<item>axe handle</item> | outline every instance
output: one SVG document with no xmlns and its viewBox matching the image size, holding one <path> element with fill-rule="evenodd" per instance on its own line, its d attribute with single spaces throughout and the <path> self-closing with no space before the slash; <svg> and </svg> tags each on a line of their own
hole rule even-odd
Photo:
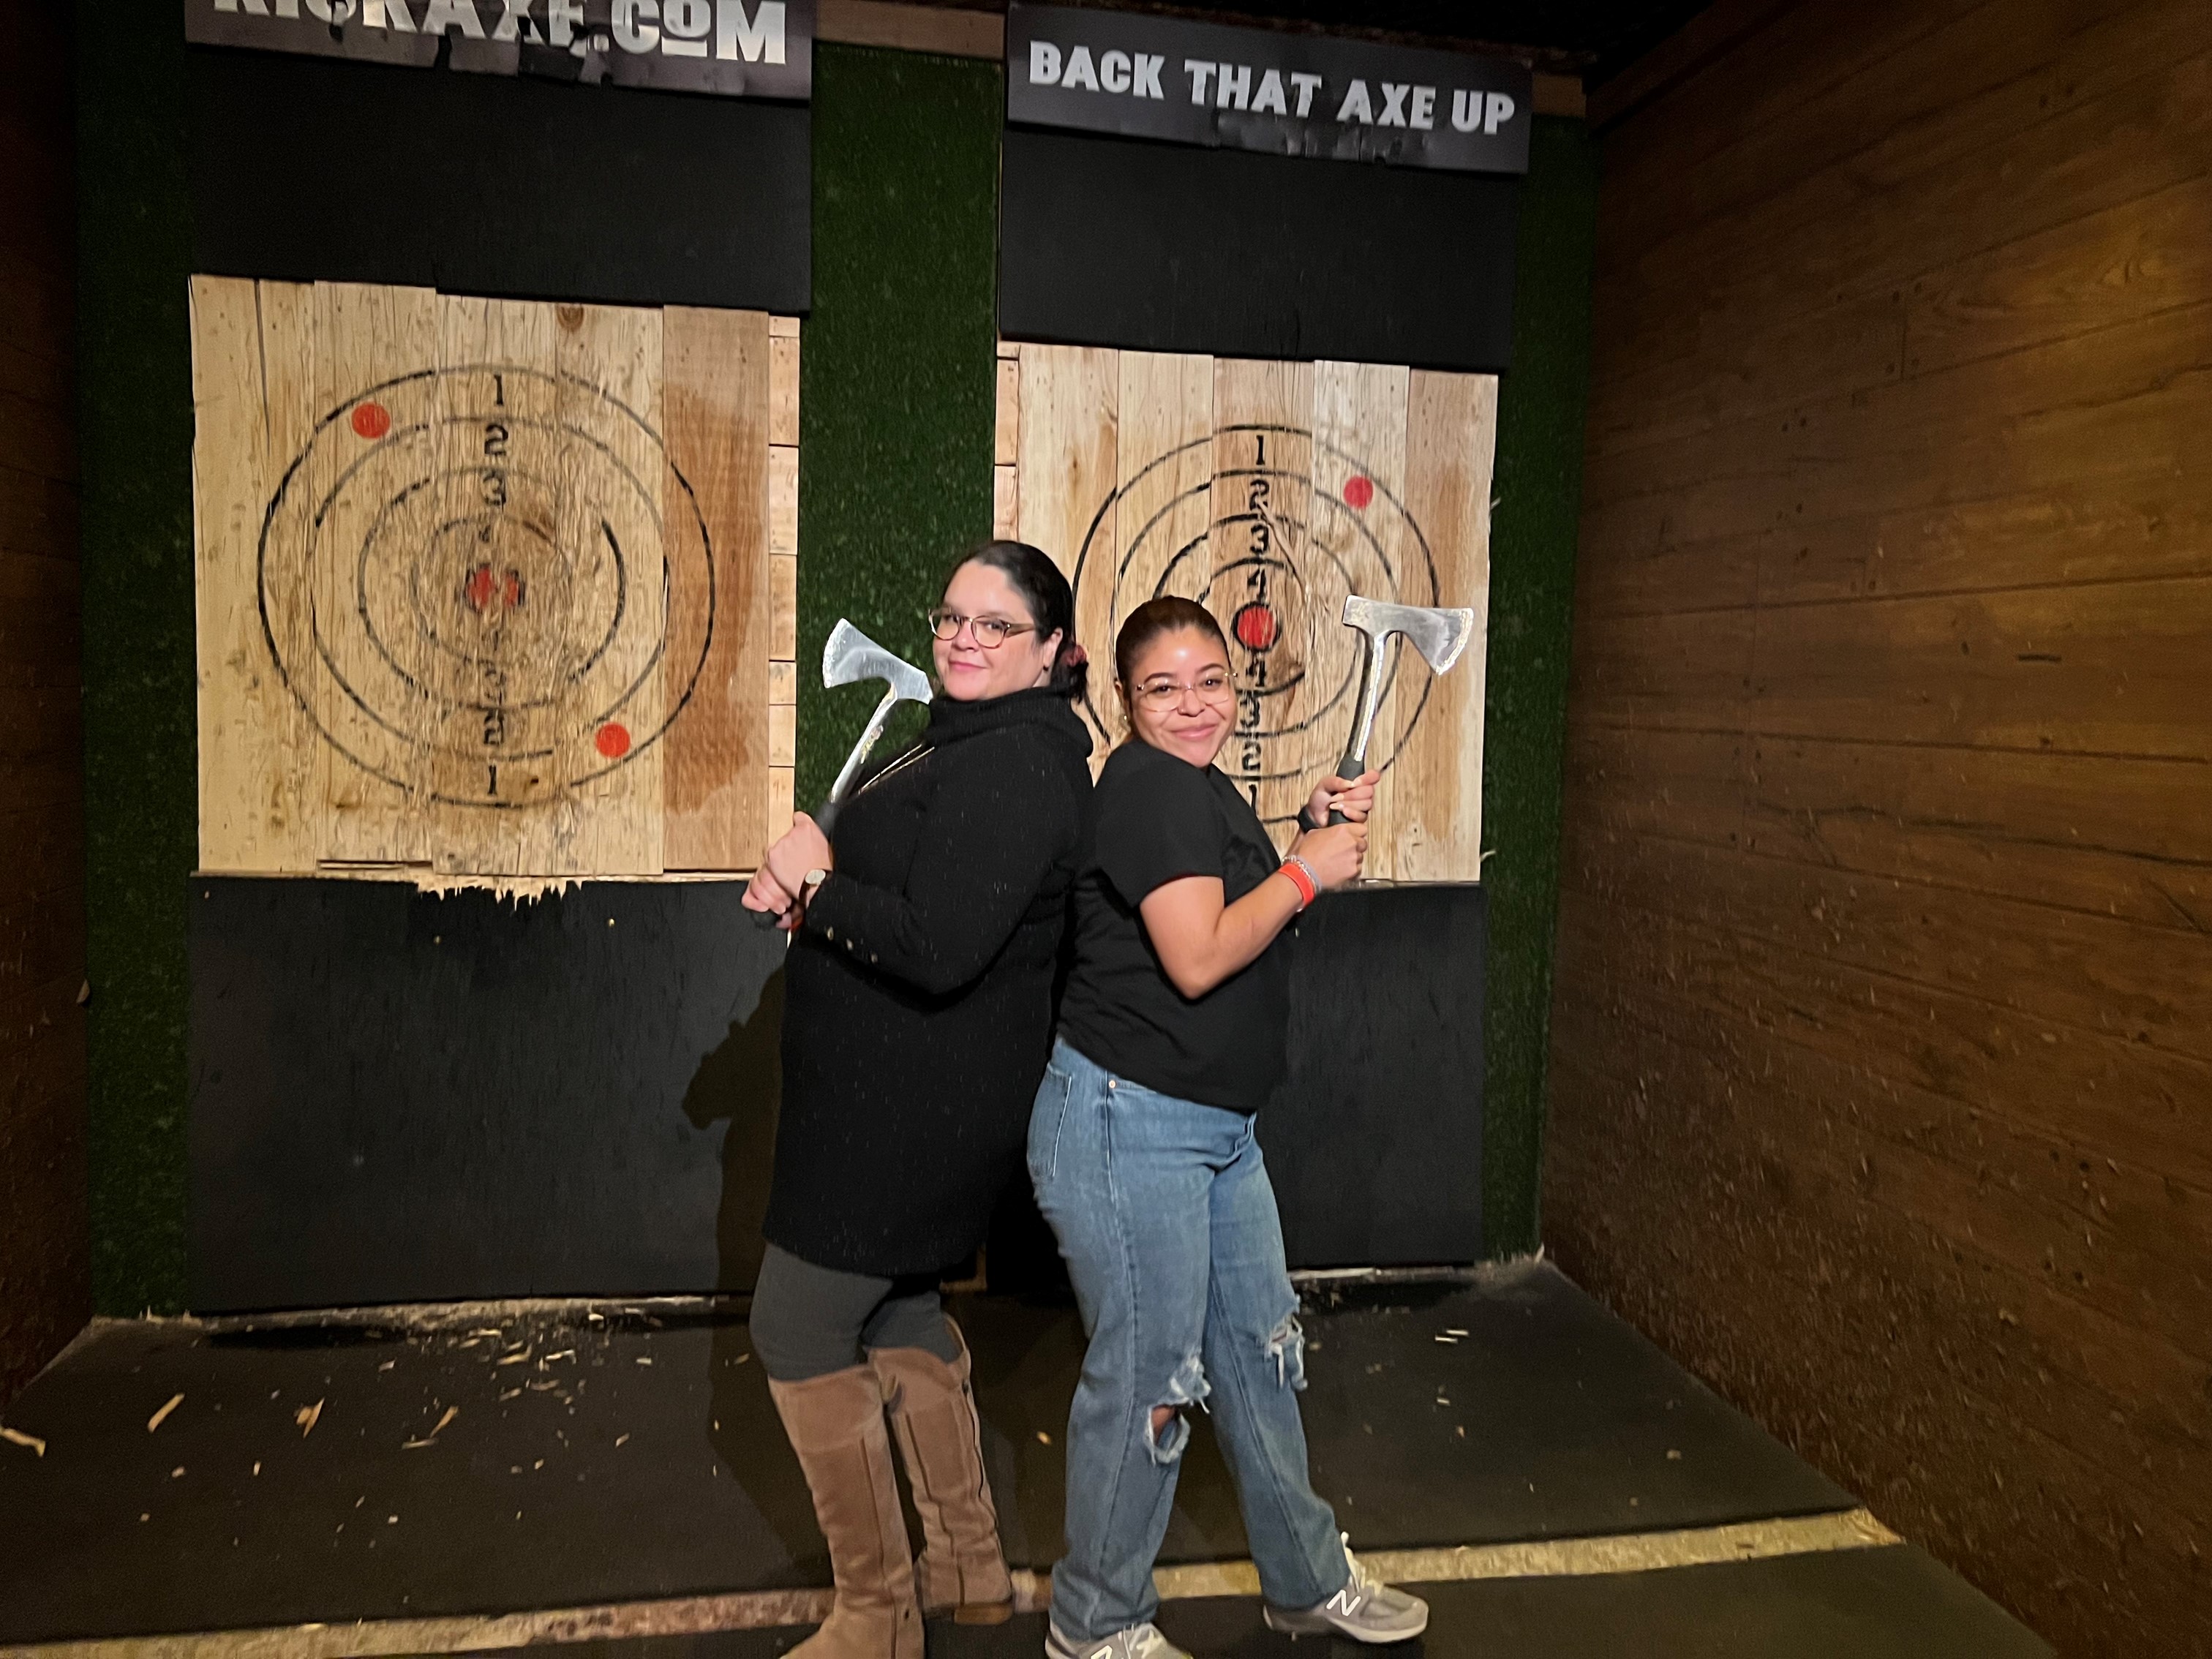
<svg viewBox="0 0 2212 1659">
<path fill-rule="evenodd" d="M 826 839 L 831 837 L 840 804 L 836 799 L 826 799 L 811 816 Z M 754 912 L 757 928 L 765 928 L 773 925 L 778 919 L 774 914 L 763 912 Z"/>
<path fill-rule="evenodd" d="M 1348 755 L 1339 763 L 1334 781 L 1346 788 L 1351 787 L 1366 769 L 1364 756 Z M 1331 826 L 1351 822 L 1342 811 L 1333 807 L 1327 820 Z"/>
</svg>

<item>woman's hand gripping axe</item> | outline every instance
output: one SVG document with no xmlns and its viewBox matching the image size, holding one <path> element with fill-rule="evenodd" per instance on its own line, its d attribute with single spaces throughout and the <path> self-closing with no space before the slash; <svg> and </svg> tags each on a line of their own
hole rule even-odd
<svg viewBox="0 0 2212 1659">
<path fill-rule="evenodd" d="M 876 644 L 842 617 L 831 632 L 824 648 L 823 678 L 825 690 L 872 678 L 887 681 L 887 689 L 813 819 L 826 839 L 831 835 L 837 813 L 860 769 L 879 738 L 894 708 L 902 700 L 928 703 L 933 696 L 927 678 L 918 669 Z M 764 927 L 777 920 L 773 913 L 759 912 L 757 920 Z"/>
<path fill-rule="evenodd" d="M 1387 637 L 1396 633 L 1411 641 L 1436 675 L 1449 671 L 1459 659 L 1474 633 L 1474 612 L 1469 608 L 1427 608 L 1384 603 L 1352 594 L 1345 601 L 1341 621 L 1361 634 L 1364 654 L 1356 721 L 1349 744 L 1337 770 L 1338 780 L 1348 788 L 1366 770 L 1366 754 L 1382 690 Z M 1333 824 L 1347 822 L 1342 812 L 1332 810 L 1328 819 Z"/>
<path fill-rule="evenodd" d="M 886 690 L 813 818 L 826 837 L 830 835 L 836 815 L 863 763 L 879 738 L 892 712 L 901 701 L 930 703 L 933 693 L 925 673 L 875 643 L 847 620 L 840 618 L 827 641 L 823 655 L 823 682 L 825 690 L 873 678 L 887 682 Z"/>
</svg>

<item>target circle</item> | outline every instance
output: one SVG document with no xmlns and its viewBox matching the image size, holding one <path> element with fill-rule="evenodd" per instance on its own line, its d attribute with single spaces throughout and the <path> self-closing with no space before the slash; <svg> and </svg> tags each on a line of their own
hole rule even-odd
<svg viewBox="0 0 2212 1659">
<path fill-rule="evenodd" d="M 620 399 L 576 375 L 496 363 L 416 372 L 367 388 L 325 414 L 269 501 L 258 545 L 258 593 L 264 635 L 282 680 L 323 738 L 365 771 L 414 794 L 457 805 L 510 809 L 544 802 L 628 765 L 649 750 L 688 704 L 712 647 L 715 577 L 712 540 L 696 499 L 650 423 Z M 703 626 L 672 629 L 671 595 L 704 594 Z"/>
<path fill-rule="evenodd" d="M 1224 626 L 1238 698 L 1237 723 L 1216 763 L 1251 795 L 1265 823 L 1287 824 L 1348 738 L 1359 690 L 1361 646 L 1340 620 L 1345 599 L 1354 594 L 1390 603 L 1431 606 L 1439 604 L 1436 564 L 1425 532 L 1375 465 L 1303 427 L 1255 423 L 1230 426 L 1167 451 L 1137 470 L 1097 507 L 1074 564 L 1078 616 L 1106 616 L 1114 632 L 1136 605 L 1166 593 L 1198 600 Z M 1388 769 L 1426 709 L 1430 679 L 1422 675 L 1419 694 L 1388 731 L 1378 727 L 1368 751 L 1370 769 Z M 1110 742 L 1117 734 L 1102 691 L 1085 699 L 1091 724 Z M 1386 703 L 1398 673 L 1395 652 L 1383 668 Z"/>
</svg>

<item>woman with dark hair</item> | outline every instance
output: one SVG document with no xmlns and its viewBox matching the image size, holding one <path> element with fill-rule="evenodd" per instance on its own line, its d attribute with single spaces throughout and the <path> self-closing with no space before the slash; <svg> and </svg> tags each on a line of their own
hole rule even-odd
<svg viewBox="0 0 2212 1659">
<path fill-rule="evenodd" d="M 921 1613 L 949 1611 L 965 1622 L 999 1622 L 1011 1614 L 1012 1592 L 981 1456 L 965 1345 L 938 1297 L 940 1274 L 978 1248 L 999 1193 L 1018 1166 L 1028 1109 L 1050 1048 L 1053 988 L 1089 782 L 1087 731 L 1071 708 L 1087 677 L 1067 581 L 1042 552 L 1020 542 L 992 542 L 962 561 L 930 617 L 939 692 L 921 738 L 875 770 L 842 805 L 831 841 L 803 813 L 767 854 L 744 900 L 791 930 L 782 1042 L 783 1089 L 763 1262 L 750 1307 L 750 1339 L 811 1492 L 836 1580 L 832 1614 L 801 1649 L 812 1659 L 922 1659 Z M 888 1409 L 924 1533 L 918 1585 L 889 1459 Z"/>
<path fill-rule="evenodd" d="M 1289 854 L 1279 857 L 1249 801 L 1212 763 L 1236 721 L 1227 644 L 1212 615 L 1188 599 L 1156 598 L 1132 612 L 1116 641 L 1117 681 L 1133 733 L 1109 758 L 1097 781 L 1075 889 L 1076 944 L 1054 1049 L 1036 1096 L 1028 1155 L 1037 1197 L 1070 1267 L 1090 1345 L 1069 1416 L 1065 1554 L 1054 1569 L 1047 1659 L 1186 1659 L 1154 1627 L 1153 1562 L 1167 1525 L 1191 1405 L 1206 1401 L 1234 1478 L 1271 1628 L 1387 1644 L 1420 1633 L 1426 1605 L 1374 1579 L 1351 1554 L 1328 1505 L 1312 1491 L 1296 1391 L 1304 1388 L 1303 1334 L 1254 1119 L 1285 1069 L 1289 1009 L 1285 928 L 1323 890 L 1352 882 L 1361 869 L 1376 774 L 1315 789 Z"/>
</svg>

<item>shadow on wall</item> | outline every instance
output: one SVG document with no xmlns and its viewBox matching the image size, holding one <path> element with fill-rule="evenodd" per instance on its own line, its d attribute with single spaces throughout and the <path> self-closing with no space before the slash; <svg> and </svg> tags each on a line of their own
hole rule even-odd
<svg viewBox="0 0 2212 1659">
<path fill-rule="evenodd" d="M 781 1088 L 781 1036 L 785 1001 L 786 973 L 779 967 L 765 981 L 751 1012 L 731 1023 L 726 1038 L 702 1060 L 684 1097 L 683 1109 L 694 1127 L 703 1131 L 723 1123 L 721 1198 L 717 1216 L 718 1290 L 726 1294 L 750 1294 L 763 1256 L 763 1225 L 769 1196 Z M 735 1309 L 726 1309 L 714 1323 L 708 1382 L 708 1441 L 714 1453 L 741 1489 L 756 1495 L 803 1486 L 804 1474 L 783 1435 L 763 1431 L 776 1419 L 765 1376 L 751 1351 L 749 1327 Z M 821 1537 L 803 1507 L 763 1502 L 758 1504 L 803 1582 L 817 1582 L 830 1569 Z"/>
<path fill-rule="evenodd" d="M 764 1253 L 762 1230 L 769 1193 L 781 1084 L 780 1042 L 785 998 L 785 973 L 780 966 L 764 981 L 752 1011 L 731 1023 L 725 1039 L 703 1058 L 684 1097 L 683 1109 L 694 1127 L 705 1132 L 719 1122 L 726 1125 L 721 1151 L 723 1181 L 715 1229 L 720 1264 L 715 1287 L 724 1293 L 750 1291 Z"/>
</svg>

